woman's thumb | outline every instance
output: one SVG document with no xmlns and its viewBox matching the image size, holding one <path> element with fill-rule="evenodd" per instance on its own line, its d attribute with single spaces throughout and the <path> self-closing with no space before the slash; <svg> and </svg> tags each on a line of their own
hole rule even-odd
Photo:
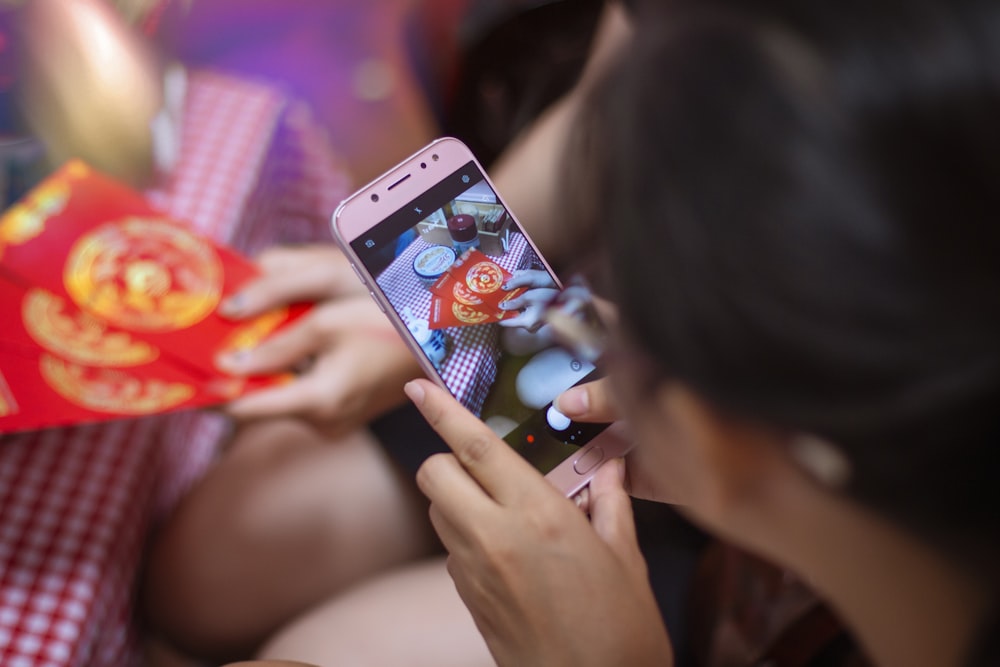
<svg viewBox="0 0 1000 667">
<path fill-rule="evenodd" d="M 625 464 L 623 459 L 618 458 L 606 462 L 596 472 L 589 485 L 589 506 L 592 526 L 598 534 L 623 560 L 631 561 L 639 555 L 634 519 L 631 500 L 624 488 Z"/>
</svg>

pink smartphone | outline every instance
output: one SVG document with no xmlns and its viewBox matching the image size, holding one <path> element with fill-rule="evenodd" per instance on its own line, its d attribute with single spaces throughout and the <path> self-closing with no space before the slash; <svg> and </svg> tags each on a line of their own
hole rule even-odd
<svg viewBox="0 0 1000 667">
<path fill-rule="evenodd" d="M 572 386 L 596 378 L 595 366 L 554 344 L 545 327 L 535 320 L 540 304 L 562 288 L 557 277 L 506 205 L 467 146 L 454 138 L 436 140 L 344 201 L 332 216 L 333 234 L 372 296 L 413 350 L 426 373 L 481 419 L 569 497 L 581 490 L 603 460 L 625 454 L 626 441 L 608 434 L 603 425 L 573 423 L 551 405 L 555 397 Z M 501 309 L 501 302 L 528 306 L 512 310 Z"/>
</svg>

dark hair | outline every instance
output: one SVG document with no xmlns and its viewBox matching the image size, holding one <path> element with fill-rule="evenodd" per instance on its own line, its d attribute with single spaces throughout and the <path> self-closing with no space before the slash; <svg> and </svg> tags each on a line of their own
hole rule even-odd
<svg viewBox="0 0 1000 667">
<path fill-rule="evenodd" d="M 981 577 L 997 577 L 999 482 L 995 451 L 1000 442 L 1000 4 L 993 2 L 692 0 L 665 3 L 671 14 L 663 21 L 639 21 L 637 40 L 592 98 L 573 158 L 577 214 L 601 225 L 624 326 L 662 376 L 680 380 L 723 409 L 796 432 L 811 433 L 836 443 L 852 462 L 853 475 L 846 492 L 948 554 Z"/>
</svg>

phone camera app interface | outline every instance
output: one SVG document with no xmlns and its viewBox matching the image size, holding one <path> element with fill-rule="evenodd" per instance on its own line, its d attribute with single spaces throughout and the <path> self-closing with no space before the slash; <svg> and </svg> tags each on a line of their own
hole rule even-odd
<svg viewBox="0 0 1000 667">
<path fill-rule="evenodd" d="M 594 372 L 594 365 L 557 346 L 549 326 L 541 320 L 543 309 L 559 292 L 556 282 L 476 166 L 471 162 L 373 228 L 364 243 L 355 242 L 354 248 L 453 396 L 540 468 L 553 467 L 602 428 L 572 423 L 551 407 L 555 397 Z"/>
</svg>

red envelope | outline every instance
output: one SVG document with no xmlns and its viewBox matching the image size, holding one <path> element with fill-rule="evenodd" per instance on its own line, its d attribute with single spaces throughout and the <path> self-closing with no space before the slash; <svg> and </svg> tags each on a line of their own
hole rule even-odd
<svg viewBox="0 0 1000 667">
<path fill-rule="evenodd" d="M 468 326 L 496 322 L 517 315 L 516 311 L 501 310 L 499 305 L 524 293 L 525 287 L 507 291 L 501 286 L 514 276 L 479 250 L 472 249 L 464 253 L 429 289 L 435 296 L 432 300 L 428 326 L 433 329 L 457 326 Z"/>
<path fill-rule="evenodd" d="M 189 408 L 211 405 L 230 400 L 245 391 L 246 381 L 233 377 L 226 383 L 216 381 L 205 383 L 187 374 L 174 365 L 161 361 L 127 369 L 79 365 L 38 349 L 35 354 L 18 354 L 6 349 L 0 349 L 0 433 L 148 415 Z"/>
<path fill-rule="evenodd" d="M 17 407 L 16 418 L 0 416 L 0 431 L 109 418 L 224 402 L 251 390 L 287 380 L 285 375 L 245 379 L 229 377 L 214 367 L 214 358 L 220 351 L 251 346 L 308 310 L 305 305 L 268 313 L 246 323 L 222 319 L 215 310 L 221 301 L 259 273 L 252 263 L 151 208 L 140 194 L 76 161 L 70 162 L 0 216 L 0 311 L 8 324 L 0 334 L 5 392 Z M 117 378 L 133 406 L 113 407 Z M 102 396 L 105 403 L 88 402 L 88 396 Z M 83 397 L 74 396 L 74 389 L 87 388 Z M 189 388 L 182 398 L 181 385 Z"/>
<path fill-rule="evenodd" d="M 125 329 L 172 355 L 176 363 L 187 365 L 191 371 L 220 375 L 213 367 L 213 358 L 233 337 L 235 323 L 216 314 L 217 305 L 258 273 L 256 267 L 239 255 L 152 209 L 140 194 L 74 160 L 34 189 L 21 203 L 8 210 L 0 220 L 0 265 L 7 278 L 26 286 L 41 287 L 118 328 Z M 284 317 L 267 316 L 260 322 L 240 324 L 250 331 L 264 332 L 269 322 L 272 330 L 292 318 L 286 313 Z"/>
<path fill-rule="evenodd" d="M 447 300 L 440 297 L 434 296 L 431 302 L 428 323 L 429 329 L 441 329 L 451 327 L 470 326 L 500 322 L 507 313 L 503 311 L 484 311 L 456 302 Z"/>
</svg>

